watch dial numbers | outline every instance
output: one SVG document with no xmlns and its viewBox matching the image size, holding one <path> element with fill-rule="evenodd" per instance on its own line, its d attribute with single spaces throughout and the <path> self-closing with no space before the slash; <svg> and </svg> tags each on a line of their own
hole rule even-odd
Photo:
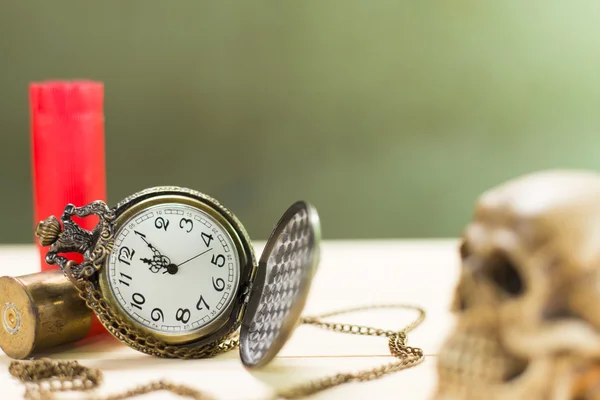
<svg viewBox="0 0 600 400">
<path fill-rule="evenodd" d="M 214 276 L 212 279 L 213 286 L 215 290 L 219 292 L 223 291 L 225 287 L 225 283 L 223 279 L 222 278 L 218 278 L 215 280 Z"/>
<path fill-rule="evenodd" d="M 144 327 L 166 336 L 176 337 L 197 331 L 219 319 L 235 299 L 235 288 L 239 280 L 240 269 L 237 245 L 230 232 L 210 213 L 186 204 L 166 203 L 151 206 L 130 217 L 115 234 L 115 241 L 108 270 L 108 283 L 116 301 L 129 318 Z"/>
<path fill-rule="evenodd" d="M 159 308 L 154 308 L 151 313 L 151 319 L 156 322 L 160 321 L 164 322 L 164 315 L 163 311 Z"/>
<path fill-rule="evenodd" d="M 119 282 L 124 285 L 129 286 L 130 286 L 129 280 L 130 282 L 132 279 L 132 277 L 126 274 L 122 273 L 120 273 L 120 276 L 127 280 L 124 280 L 120 279 Z"/>
<path fill-rule="evenodd" d="M 170 222 L 168 219 L 166 219 L 162 218 L 164 217 L 157 217 L 155 220 L 155 227 L 158 229 L 164 229 L 166 232 Z"/>
<path fill-rule="evenodd" d="M 219 267 L 223 267 L 225 264 L 225 258 L 222 254 L 216 255 L 218 256 L 213 255 L 211 259 L 211 263 Z"/>
<path fill-rule="evenodd" d="M 144 296 L 142 294 L 138 293 L 134 293 L 132 296 L 132 301 L 134 301 L 130 303 L 132 307 L 135 307 L 139 309 L 140 310 L 142 310 L 142 307 L 141 307 L 145 302 L 146 301 Z"/>
<path fill-rule="evenodd" d="M 120 248 L 118 255 L 118 260 L 123 263 L 130 265 L 133 257 L 136 251 L 125 246 Z"/>
<path fill-rule="evenodd" d="M 193 222 L 191 219 L 183 218 L 180 220 L 179 227 L 189 233 L 192 231 L 193 227 Z"/>
<path fill-rule="evenodd" d="M 210 244 L 213 239 L 213 236 L 209 234 L 202 232 L 202 234 L 201 235 L 203 240 L 207 247 L 210 247 Z"/>
<path fill-rule="evenodd" d="M 199 301 L 198 301 L 196 306 L 197 310 L 203 310 L 203 307 L 206 307 L 207 310 L 210 310 L 210 308 L 209 306 L 204 299 L 203 296 L 200 296 L 200 297 Z"/>
<path fill-rule="evenodd" d="M 176 313 L 176 320 L 185 323 L 189 322 L 190 318 L 191 318 L 191 314 L 189 309 L 183 309 L 179 308 Z"/>
</svg>

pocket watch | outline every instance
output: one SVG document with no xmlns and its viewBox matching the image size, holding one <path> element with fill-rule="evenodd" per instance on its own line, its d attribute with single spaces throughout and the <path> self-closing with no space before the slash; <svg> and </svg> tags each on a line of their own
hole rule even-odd
<svg viewBox="0 0 600 400">
<path fill-rule="evenodd" d="M 51 216 L 38 223 L 35 233 L 41 244 L 49 247 L 46 257 L 48 264 L 57 264 L 79 291 L 81 296 L 107 330 L 119 340 L 134 349 L 150 355 L 174 358 L 205 358 L 239 347 L 242 361 L 246 366 L 253 367 L 266 364 L 277 354 L 299 322 L 319 260 L 320 225 L 317 212 L 308 202 L 300 201 L 295 203 L 284 213 L 268 240 L 258 263 L 246 230 L 234 214 L 212 197 L 190 189 L 170 186 L 150 188 L 129 196 L 112 208 L 100 200 L 81 207 L 67 204 L 60 219 Z M 77 218 L 97 216 L 98 224 L 91 232 L 77 225 Z M 68 260 L 68 252 L 83 254 L 83 261 Z"/>
</svg>

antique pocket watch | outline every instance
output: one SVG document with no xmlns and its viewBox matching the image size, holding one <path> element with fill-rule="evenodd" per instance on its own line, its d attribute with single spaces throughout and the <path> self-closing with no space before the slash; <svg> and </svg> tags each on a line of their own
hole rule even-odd
<svg viewBox="0 0 600 400">
<path fill-rule="evenodd" d="M 307 202 L 297 202 L 286 211 L 274 229 L 257 264 L 252 244 L 243 226 L 233 214 L 216 200 L 200 192 L 178 187 L 155 187 L 136 193 L 110 209 L 102 200 L 80 207 L 68 204 L 59 220 L 52 215 L 37 225 L 36 233 L 42 245 L 50 247 L 45 260 L 50 264 L 58 264 L 108 331 L 119 340 L 136 350 L 155 356 L 178 358 L 198 358 L 209 357 L 239 346 L 242 362 L 249 367 L 260 366 L 269 362 L 283 346 L 299 321 L 319 259 L 320 224 L 316 210 Z M 72 218 L 94 216 L 100 220 L 93 232 L 82 229 Z M 80 264 L 68 259 L 64 253 L 83 253 L 84 259 Z"/>
</svg>

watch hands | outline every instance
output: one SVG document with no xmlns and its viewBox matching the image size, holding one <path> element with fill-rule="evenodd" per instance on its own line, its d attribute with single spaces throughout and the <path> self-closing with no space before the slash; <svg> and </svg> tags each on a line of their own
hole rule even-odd
<svg viewBox="0 0 600 400">
<path fill-rule="evenodd" d="M 147 240 L 145 235 L 136 231 L 134 231 L 147 245 L 151 250 L 153 254 L 152 258 L 139 258 L 144 263 L 150 265 L 150 272 L 157 273 L 160 269 L 164 268 L 171 273 L 175 273 L 169 271 L 169 267 L 173 265 L 168 257 L 163 255 Z"/>
<path fill-rule="evenodd" d="M 173 264 L 168 257 L 163 255 L 147 240 L 145 235 L 136 231 L 134 231 L 146 244 L 152 250 L 153 254 L 152 258 L 139 258 L 144 263 L 150 265 L 150 271 L 154 273 L 158 273 L 163 268 L 163 274 L 169 273 L 170 274 L 176 274 L 181 266 L 199 257 L 208 252 L 212 251 L 212 248 L 208 249 L 201 253 L 177 265 Z"/>
<path fill-rule="evenodd" d="M 148 246 L 155 254 L 161 255 L 161 254 L 147 239 L 146 241 L 146 236 L 136 231 L 134 231 Z"/>
<path fill-rule="evenodd" d="M 212 251 L 212 248 L 210 248 L 199 254 L 177 265 L 178 268 L 184 264 L 192 260 L 201 256 L 210 251 Z"/>
<path fill-rule="evenodd" d="M 150 265 L 150 269 L 153 273 L 157 273 L 160 269 L 164 268 L 168 268 L 169 265 L 172 265 L 169 258 L 165 256 L 155 254 L 152 258 L 140 258 L 140 260 L 146 264 Z"/>
<path fill-rule="evenodd" d="M 185 264 L 205 254 L 210 251 L 212 251 L 212 247 L 199 254 L 193 257 L 192 257 L 185 261 L 177 265 L 171 264 L 167 266 L 166 267 L 166 271 L 163 272 L 163 274 L 167 272 L 171 273 L 169 274 L 174 274 L 178 272 L 179 268 L 180 267 Z"/>
</svg>

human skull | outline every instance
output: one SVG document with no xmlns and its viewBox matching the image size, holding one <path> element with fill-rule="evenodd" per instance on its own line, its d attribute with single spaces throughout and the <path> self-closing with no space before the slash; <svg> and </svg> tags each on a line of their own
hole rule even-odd
<svg viewBox="0 0 600 400">
<path fill-rule="evenodd" d="M 437 363 L 438 383 L 434 396 L 436 400 L 494 399 L 563 400 L 600 399 L 600 175 L 583 171 L 545 171 L 514 179 L 483 194 L 477 203 L 473 220 L 465 230 L 460 250 L 462 262 L 460 279 L 456 288 L 452 309 L 457 315 L 455 327 L 440 350 Z"/>
</svg>

